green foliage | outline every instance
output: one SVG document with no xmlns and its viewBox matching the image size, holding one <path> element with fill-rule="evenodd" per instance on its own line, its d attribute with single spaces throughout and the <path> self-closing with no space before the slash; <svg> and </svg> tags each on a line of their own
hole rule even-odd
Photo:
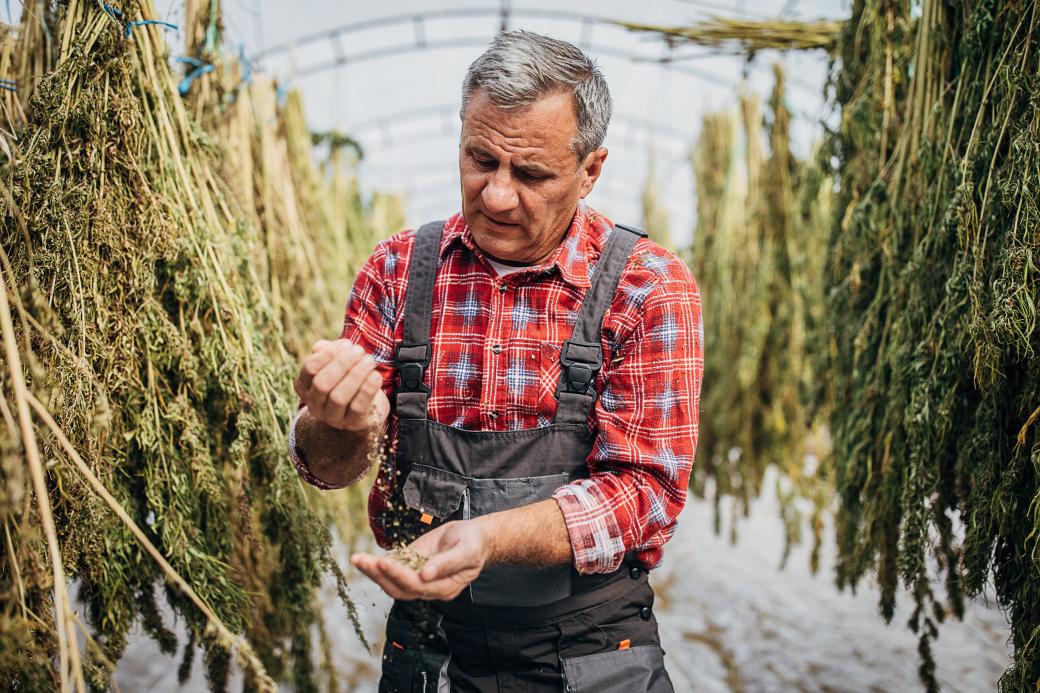
<svg viewBox="0 0 1040 693">
<path fill-rule="evenodd" d="M 149 1 L 142 0 L 113 14 L 94 3 L 72 1 L 41 14 L 39 4 L 27 10 L 17 33 L 5 36 L 0 62 L 18 76 L 19 94 L 4 93 L 7 161 L 0 198 L 0 260 L 28 388 L 46 407 L 91 470 L 224 626 L 245 636 L 260 663 L 245 661 L 247 689 L 268 689 L 265 672 L 304 691 L 313 688 L 314 590 L 329 571 L 348 606 L 344 577 L 331 557 L 330 508 L 307 493 L 287 460 L 285 434 L 296 405 L 289 384 L 310 341 L 336 332 L 360 248 L 373 243 L 372 215 L 335 165 L 324 174 L 315 169 L 298 99 L 277 108 L 274 84 L 263 80 L 241 88 L 236 65 L 219 54 L 213 32 L 216 3 L 194 16 L 210 52 L 199 55 L 221 67 L 195 84 L 187 105 L 181 100 L 157 29 L 139 27 L 126 37 L 121 18 L 157 16 Z M 10 363 L 3 363 L 0 404 L 0 680 L 15 690 L 56 690 L 60 674 L 51 664 L 58 647 L 53 616 L 55 585 L 26 472 L 27 435 L 40 442 L 65 574 L 78 580 L 90 634 L 83 668 L 88 685 L 102 690 L 136 620 L 170 654 L 179 646 L 156 601 L 156 585 L 190 631 L 179 677 L 189 677 L 196 643 L 204 646 L 207 676 L 214 690 L 224 689 L 233 655 L 217 624 L 172 583 L 123 522 L 95 494 L 49 429 L 19 430 Z M 236 169 L 247 155 L 256 165 Z"/>
<path fill-rule="evenodd" d="M 796 507 L 792 488 L 815 500 L 812 525 L 818 548 L 821 527 L 820 514 L 828 496 L 822 467 L 808 463 L 807 454 L 825 457 L 827 448 L 812 437 L 815 413 L 810 405 L 815 377 L 808 354 L 811 329 L 821 318 L 820 267 L 830 189 L 819 170 L 791 155 L 789 144 L 789 113 L 784 102 L 783 74 L 777 67 L 775 88 L 765 118 L 757 98 L 745 96 L 738 111 L 706 115 L 693 161 L 697 184 L 698 218 L 691 263 L 701 288 L 705 319 L 705 384 L 698 457 L 694 472 L 694 490 L 704 494 L 712 486 L 716 505 L 723 494 L 736 498 L 735 511 L 747 511 L 749 501 L 759 495 L 767 466 L 776 465 L 782 473 L 783 513 L 790 543 L 799 539 L 802 518 Z"/>
<path fill-rule="evenodd" d="M 891 619 L 899 581 L 911 591 L 916 605 L 909 625 L 920 633 L 921 675 L 929 689 L 936 689 L 930 645 L 945 614 L 961 615 L 964 596 L 981 594 L 991 583 L 1011 619 L 1015 660 L 1000 682 L 1001 691 L 1031 690 L 1040 685 L 1040 426 L 1035 425 L 1040 405 L 1040 332 L 1036 315 L 1040 296 L 1040 190 L 1040 80 L 1040 11 L 1036 3 L 1016 0 L 924 1 L 914 16 L 906 3 L 857 1 L 842 34 L 832 85 L 842 119 L 824 154 L 834 158 L 841 196 L 828 256 L 827 346 L 821 368 L 832 374 L 834 463 L 841 506 L 838 516 L 839 583 L 853 585 L 870 570 L 880 576 L 882 613 Z M 940 576 L 945 580 L 945 598 L 933 588 Z"/>
</svg>

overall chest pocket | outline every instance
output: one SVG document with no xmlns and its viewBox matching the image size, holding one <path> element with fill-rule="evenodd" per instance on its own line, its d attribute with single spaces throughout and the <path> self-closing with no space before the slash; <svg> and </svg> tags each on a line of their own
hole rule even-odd
<svg viewBox="0 0 1040 693">
<path fill-rule="evenodd" d="M 518 478 L 480 479 L 469 478 L 425 465 L 413 465 L 403 487 L 403 496 L 406 503 L 412 509 L 441 520 L 468 519 L 527 505 L 549 498 L 555 490 L 570 480 L 568 473 Z M 505 606 L 532 606 L 550 603 L 571 595 L 571 565 L 542 568 L 503 564 L 488 566 L 470 586 L 470 596 L 474 604 Z"/>
<path fill-rule="evenodd" d="M 440 520 L 459 519 L 468 519 L 468 510 L 464 505 L 468 492 L 468 478 L 423 464 L 414 464 L 404 483 L 402 492 L 405 503 L 412 509 Z"/>
</svg>

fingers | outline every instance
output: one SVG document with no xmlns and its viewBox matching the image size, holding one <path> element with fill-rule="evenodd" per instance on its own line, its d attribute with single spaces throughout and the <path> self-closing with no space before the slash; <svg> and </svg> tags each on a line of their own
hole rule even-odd
<svg viewBox="0 0 1040 693">
<path fill-rule="evenodd" d="M 430 582 L 423 582 L 426 596 L 421 598 L 428 600 L 448 601 L 453 599 L 461 593 L 472 581 L 461 577 L 457 575 L 453 575 L 448 577 Z"/>
<path fill-rule="evenodd" d="M 350 427 L 358 429 L 365 428 L 376 424 L 383 420 L 381 413 L 377 410 L 372 416 L 370 414 L 375 398 L 380 391 L 383 381 L 382 375 L 374 368 L 365 378 L 360 388 L 347 409 L 348 417 L 351 421 Z"/>
<path fill-rule="evenodd" d="M 334 342 L 327 342 L 322 346 L 315 345 L 317 350 L 304 360 L 300 372 L 294 385 L 301 398 L 313 411 L 318 412 L 325 406 L 329 395 L 335 387 L 351 369 L 365 358 L 365 353 L 363 348 L 346 340 L 338 340 Z"/>
<path fill-rule="evenodd" d="M 364 349 L 357 345 L 341 339 L 332 347 L 335 352 L 332 359 L 314 376 L 310 390 L 316 400 L 313 404 L 320 407 L 324 405 L 327 398 L 344 377 L 362 360 L 365 355 Z"/>
<path fill-rule="evenodd" d="M 394 559 L 389 557 L 382 557 L 379 566 L 383 575 L 397 590 L 413 599 L 430 599 L 437 598 L 428 591 L 427 586 L 420 579 L 417 572 Z"/>
<path fill-rule="evenodd" d="M 422 580 L 416 572 L 391 557 L 378 557 L 368 554 L 355 554 L 351 559 L 351 563 L 363 573 L 379 585 L 387 595 L 394 599 L 405 600 L 450 600 L 457 596 L 469 581 L 459 579 L 457 575 L 429 582 Z"/>
<path fill-rule="evenodd" d="M 429 599 L 424 586 L 415 572 L 390 557 L 378 557 L 367 554 L 357 554 L 351 558 L 351 563 L 367 576 L 379 585 L 384 592 L 394 599 L 404 600 Z"/>
<path fill-rule="evenodd" d="M 321 340 L 315 344 L 311 355 L 304 359 L 297 378 L 294 383 L 294 388 L 299 396 L 306 401 L 308 393 L 312 386 L 314 379 L 323 368 L 332 360 L 336 353 L 335 343 Z"/>
<path fill-rule="evenodd" d="M 478 568 L 478 564 L 468 547 L 461 543 L 456 543 L 455 545 L 432 556 L 421 569 L 420 574 L 421 579 L 426 582 L 431 582 L 458 574 L 468 569 Z"/>
<path fill-rule="evenodd" d="M 403 591 L 399 589 L 395 582 L 385 576 L 381 567 L 381 558 L 368 554 L 355 554 L 351 559 L 351 563 L 374 582 L 387 594 L 394 599 L 411 600 L 419 597 L 406 595 Z"/>
<path fill-rule="evenodd" d="M 424 580 L 412 569 L 391 558 L 387 557 L 380 560 L 380 566 L 383 576 L 399 592 L 415 599 L 430 600 L 449 600 L 455 597 L 470 581 L 455 574 L 439 580 L 431 581 Z"/>
<path fill-rule="evenodd" d="M 328 414 L 330 418 L 344 417 L 361 422 L 367 414 L 376 389 L 381 381 L 381 376 L 375 372 L 376 362 L 368 356 L 364 356 L 355 362 L 349 371 L 334 386 L 329 393 L 327 401 Z M 365 402 L 362 391 L 364 386 L 369 384 L 369 378 L 373 374 L 377 380 Z"/>
<path fill-rule="evenodd" d="M 370 413 L 383 385 L 383 378 L 374 359 L 365 352 L 364 348 L 345 339 L 333 341 L 321 340 L 313 345 L 311 355 L 304 359 L 300 372 L 294 383 L 294 388 L 313 416 L 336 428 L 358 431 L 385 420 L 387 406 L 385 401 L 378 408 L 375 422 L 370 420 Z"/>
</svg>

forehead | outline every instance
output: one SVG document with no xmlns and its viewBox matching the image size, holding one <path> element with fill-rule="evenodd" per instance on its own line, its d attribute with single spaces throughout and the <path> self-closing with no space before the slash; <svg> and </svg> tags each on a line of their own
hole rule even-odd
<svg viewBox="0 0 1040 693">
<path fill-rule="evenodd" d="M 576 131 L 576 119 L 573 95 L 565 92 L 556 92 L 545 95 L 530 105 L 522 108 L 504 109 L 495 105 L 484 91 L 477 91 L 472 97 L 463 116 L 463 141 L 470 146 L 487 145 L 510 152 L 532 154 L 537 150 L 549 156 L 560 156 L 571 152 L 570 145 Z"/>
</svg>

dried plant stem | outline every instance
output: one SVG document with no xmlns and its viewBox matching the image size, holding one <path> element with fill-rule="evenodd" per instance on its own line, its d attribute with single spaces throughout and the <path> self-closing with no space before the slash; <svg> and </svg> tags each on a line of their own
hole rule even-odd
<svg viewBox="0 0 1040 693">
<path fill-rule="evenodd" d="M 145 550 L 158 564 L 169 581 L 176 585 L 196 606 L 206 617 L 210 625 L 216 632 L 218 638 L 225 646 L 232 647 L 238 652 L 244 665 L 256 676 L 260 691 L 275 691 L 276 687 L 250 646 L 243 638 L 232 633 L 222 621 L 198 595 L 191 586 L 170 564 L 87 465 L 42 403 L 30 392 L 26 391 L 25 396 L 30 407 L 55 437 L 73 465 L 95 492 L 131 532 Z M 7 305 L 5 301 L 0 308 Z"/>
<path fill-rule="evenodd" d="M 70 692 L 74 682 L 76 691 L 85 693 L 86 689 L 78 647 L 72 627 L 72 616 L 62 560 L 43 467 L 33 428 L 28 404 L 32 396 L 26 386 L 7 295 L 8 291 L 6 281 L 0 272 L 0 324 L 17 412 L 19 427 L 42 525 L 46 539 L 54 584 L 53 589 L 56 630 L 59 646 L 59 674 L 62 693 Z"/>
</svg>

